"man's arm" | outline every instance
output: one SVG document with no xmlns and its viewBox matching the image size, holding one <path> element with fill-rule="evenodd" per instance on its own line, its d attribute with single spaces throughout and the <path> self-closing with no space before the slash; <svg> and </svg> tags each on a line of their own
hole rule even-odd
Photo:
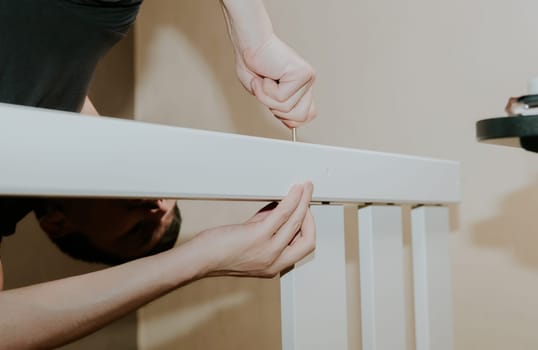
<svg viewBox="0 0 538 350">
<path fill-rule="evenodd" d="M 270 19 L 261 0 L 221 0 L 236 58 L 236 69 L 238 77 L 243 86 L 262 103 L 267 106 L 276 117 L 289 127 L 297 127 L 312 120 L 316 117 L 316 109 L 313 99 L 312 88 L 315 78 L 315 73 L 312 67 L 274 34 Z"/>
<path fill-rule="evenodd" d="M 131 311 L 183 285 L 208 276 L 231 276 L 273 277 L 285 268 L 300 260 L 314 249 L 315 239 L 315 226 L 308 207 L 312 194 L 312 184 L 295 186 L 276 208 L 260 212 L 243 224 L 213 228 L 202 232 L 190 241 L 163 253 L 92 273 L 31 286 L 0 292 L 0 349 L 54 348 L 86 335 L 100 328 Z"/>
<path fill-rule="evenodd" d="M 17 289 L 0 292 L 0 349 L 14 349 L 55 348 L 93 332 L 131 311 L 185 283 L 192 281 L 201 262 L 185 247 L 180 247 L 172 254 L 163 254 L 92 273 Z"/>
</svg>

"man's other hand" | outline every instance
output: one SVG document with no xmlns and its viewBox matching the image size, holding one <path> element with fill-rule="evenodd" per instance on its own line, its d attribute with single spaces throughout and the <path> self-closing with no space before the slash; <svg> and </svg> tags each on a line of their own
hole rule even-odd
<svg viewBox="0 0 538 350">
<path fill-rule="evenodd" d="M 271 35 L 268 40 L 257 47 L 244 50 L 236 56 L 236 69 L 238 77 L 244 87 L 262 103 L 270 109 L 272 113 L 288 127 L 298 127 L 314 119 L 317 113 L 313 99 L 312 86 L 315 80 L 315 70 L 292 49 L 275 35 Z"/>
<path fill-rule="evenodd" d="M 283 200 L 276 206 L 267 206 L 243 224 L 223 226 L 204 231 L 199 234 L 189 243 L 198 245 L 198 251 L 205 255 L 206 265 L 203 270 L 202 276 L 239 276 L 272 278 L 283 270 L 299 261 L 313 251 L 315 247 L 315 224 L 309 208 L 309 204 L 312 198 L 313 187 L 311 183 L 294 186 Z"/>
</svg>

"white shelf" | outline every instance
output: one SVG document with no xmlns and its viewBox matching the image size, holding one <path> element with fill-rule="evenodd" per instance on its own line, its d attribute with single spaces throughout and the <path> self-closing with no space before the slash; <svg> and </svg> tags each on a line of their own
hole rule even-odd
<svg viewBox="0 0 538 350">
<path fill-rule="evenodd" d="M 437 204 L 458 202 L 460 197 L 459 166 L 457 162 L 268 139 L 174 127 L 118 119 L 87 117 L 72 113 L 0 104 L 0 195 L 75 196 L 222 199 L 255 200 L 269 200 L 281 198 L 293 183 L 310 180 L 315 184 L 314 201 L 346 202 L 409 203 Z"/>
</svg>

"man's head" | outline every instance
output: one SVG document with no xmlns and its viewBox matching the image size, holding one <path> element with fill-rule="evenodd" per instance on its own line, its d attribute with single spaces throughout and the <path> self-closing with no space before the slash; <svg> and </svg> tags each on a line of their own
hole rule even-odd
<svg viewBox="0 0 538 350">
<path fill-rule="evenodd" d="M 114 265 L 157 253 L 172 248 L 179 233 L 181 218 L 175 200 L 131 200 L 109 199 L 47 199 L 35 211 L 41 227 L 55 244 L 65 253 L 76 259 L 92 262 L 96 262 Z"/>
</svg>

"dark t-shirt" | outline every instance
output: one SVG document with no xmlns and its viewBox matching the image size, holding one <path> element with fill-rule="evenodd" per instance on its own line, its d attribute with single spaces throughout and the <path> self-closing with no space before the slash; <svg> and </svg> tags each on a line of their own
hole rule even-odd
<svg viewBox="0 0 538 350">
<path fill-rule="evenodd" d="M 142 0 L 0 0 L 0 102 L 70 111 L 80 111 L 92 76 L 98 62 L 110 48 L 126 34 L 135 19 Z M 0 199 L 0 238 L 14 232 L 16 223 L 32 209 L 33 205 L 29 199 Z"/>
</svg>

